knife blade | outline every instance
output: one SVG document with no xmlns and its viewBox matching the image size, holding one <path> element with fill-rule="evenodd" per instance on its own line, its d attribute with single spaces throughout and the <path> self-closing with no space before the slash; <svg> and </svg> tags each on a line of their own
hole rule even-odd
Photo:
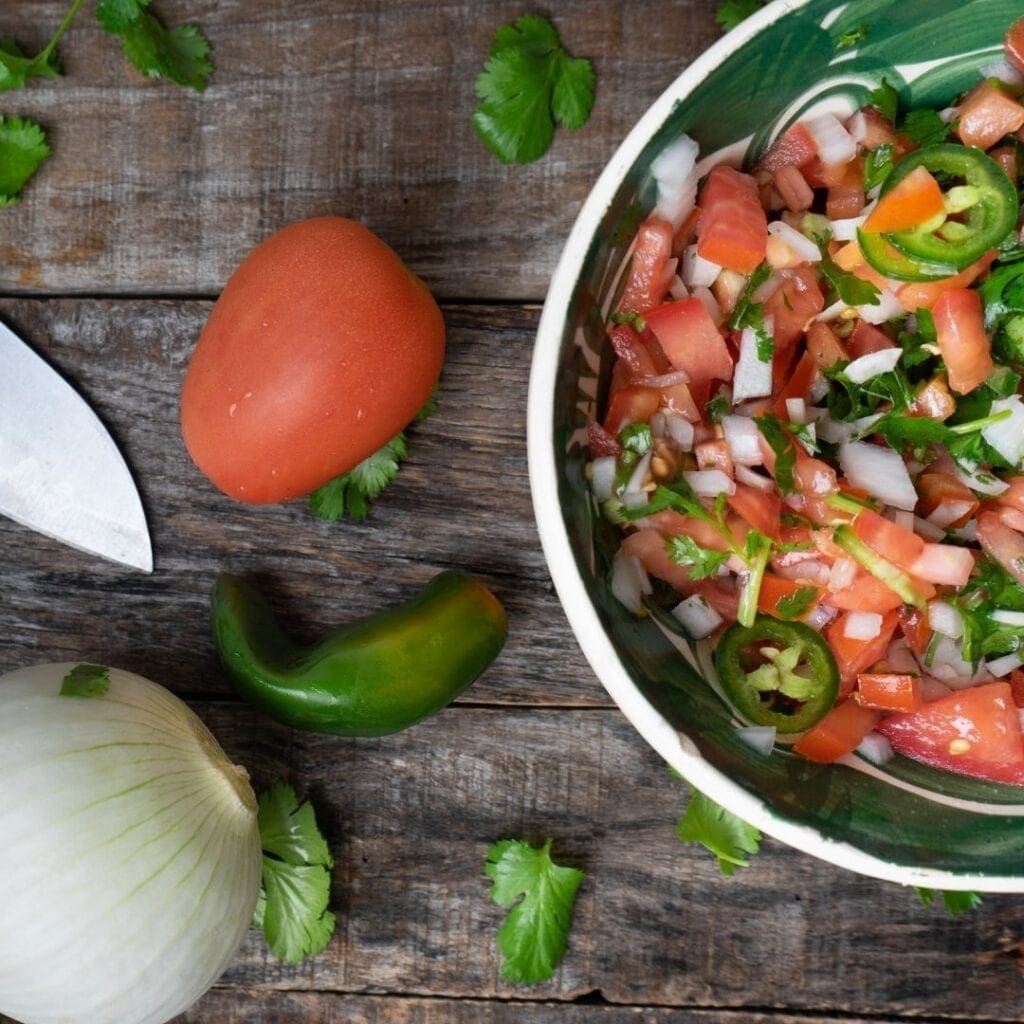
<svg viewBox="0 0 1024 1024">
<path fill-rule="evenodd" d="M 86 402 L 56 371 L 5 325 L 0 324 L 0 513 L 20 524 L 74 548 L 147 572 L 152 572 L 152 548 L 141 500 L 129 470 L 112 437 Z"/>
</svg>

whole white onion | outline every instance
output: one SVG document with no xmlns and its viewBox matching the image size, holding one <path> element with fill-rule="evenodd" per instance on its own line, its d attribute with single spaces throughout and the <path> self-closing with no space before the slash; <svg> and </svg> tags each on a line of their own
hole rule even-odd
<svg viewBox="0 0 1024 1024">
<path fill-rule="evenodd" d="M 109 690 L 95 697 L 60 696 L 62 681 L 74 664 L 50 664 L 16 671 L 0 678 L 0 904 L 5 910 L 0 934 L 0 1012 L 28 1024 L 162 1024 L 194 1003 L 221 975 L 245 938 L 260 891 L 261 853 L 256 801 L 245 771 L 231 763 L 206 727 L 184 703 L 157 685 L 129 672 L 109 669 Z"/>
</svg>

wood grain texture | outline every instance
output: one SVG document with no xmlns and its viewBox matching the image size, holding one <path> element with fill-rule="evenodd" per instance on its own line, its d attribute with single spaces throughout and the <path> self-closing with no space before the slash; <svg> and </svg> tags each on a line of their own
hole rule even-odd
<svg viewBox="0 0 1024 1024">
<path fill-rule="evenodd" d="M 561 0 L 550 9 L 571 52 L 593 59 L 599 80 L 594 115 L 582 131 L 559 133 L 549 154 L 528 169 L 500 165 L 472 132 L 473 86 L 497 26 L 523 14 L 523 5 L 506 0 L 263 0 L 159 0 L 155 8 L 168 23 L 189 20 L 201 26 L 213 45 L 217 72 L 202 96 L 163 82 L 144 80 L 122 61 L 117 45 L 85 11 L 60 48 L 68 76 L 64 81 L 38 80 L 23 92 L 2 96 L 0 112 L 30 116 L 51 129 L 54 152 L 15 210 L 4 211 L 0 236 L 0 291 L 216 294 L 240 258 L 264 236 L 294 219 L 331 212 L 358 217 L 391 243 L 442 297 L 541 299 L 577 209 L 615 148 L 647 106 L 719 33 L 712 20 L 715 0 Z M 12 34 L 26 46 L 41 45 L 66 10 L 65 0 L 20 0 L 2 5 L 0 34 Z"/>
<path fill-rule="evenodd" d="M 463 698 L 471 702 L 606 705 L 611 703 L 577 649 L 550 582 L 533 525 L 525 450 L 526 381 L 538 310 L 531 307 L 448 307 L 449 347 L 436 416 L 414 428 L 408 462 L 364 523 L 324 523 L 310 514 L 302 501 L 275 507 L 243 506 L 218 493 L 192 465 L 181 441 L 178 424 L 179 381 L 210 304 L 145 301 L 0 301 L 0 316 L 77 385 L 112 431 L 136 475 L 153 536 L 156 572 L 147 578 L 59 545 L 0 517 L 0 558 L 5 584 L 0 600 L 0 671 L 45 660 L 101 660 L 141 672 L 184 694 L 227 694 L 231 689 L 216 662 L 208 625 L 208 592 L 219 571 L 247 574 L 258 580 L 298 635 L 312 639 L 347 620 L 407 600 L 439 570 L 456 567 L 479 575 L 490 584 L 509 610 L 511 638 L 500 660 Z"/>
</svg>

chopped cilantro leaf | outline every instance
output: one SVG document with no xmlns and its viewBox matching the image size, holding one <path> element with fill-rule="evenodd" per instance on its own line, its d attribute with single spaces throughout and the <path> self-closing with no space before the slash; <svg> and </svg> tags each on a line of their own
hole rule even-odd
<svg viewBox="0 0 1024 1024">
<path fill-rule="evenodd" d="M 620 432 L 618 440 L 623 449 L 639 455 L 645 455 L 653 447 L 653 438 L 649 423 L 630 423 Z"/>
<path fill-rule="evenodd" d="M 730 405 L 728 400 L 725 395 L 720 393 L 707 403 L 705 410 L 708 419 L 715 423 L 720 423 L 723 417 L 729 413 Z"/>
<path fill-rule="evenodd" d="M 542 982 L 552 977 L 565 953 L 576 894 L 585 876 L 580 870 L 555 864 L 550 855 L 552 842 L 549 838 L 539 850 L 520 840 L 506 839 L 494 843 L 488 850 L 483 872 L 493 881 L 490 893 L 492 900 L 502 908 L 511 908 L 497 936 L 498 946 L 503 956 L 502 975 L 510 981 L 527 984 Z"/>
<path fill-rule="evenodd" d="M 899 94 L 895 87 L 883 77 L 879 86 L 870 93 L 869 102 L 881 115 L 894 124 L 897 118 Z"/>
<path fill-rule="evenodd" d="M 880 290 L 872 282 L 862 279 L 852 272 L 843 270 L 828 253 L 826 245 L 821 244 L 822 259 L 820 265 L 821 272 L 829 286 L 829 292 L 826 298 L 826 305 L 830 305 L 839 299 L 850 306 L 877 305 L 880 300 Z"/>
<path fill-rule="evenodd" d="M 695 581 L 715 576 L 721 567 L 729 557 L 729 553 L 707 549 L 700 546 L 691 537 L 684 535 L 671 537 L 666 543 L 666 549 L 670 558 L 676 563 L 689 569 L 689 577 Z"/>
<path fill-rule="evenodd" d="M 850 48 L 863 40 L 869 35 L 869 28 L 867 24 L 861 24 L 861 25 L 840 34 L 836 42 L 837 49 Z"/>
<path fill-rule="evenodd" d="M 36 77 L 59 77 L 60 73 L 53 49 L 49 46 L 34 58 L 26 56 L 12 37 L 0 37 L 0 91 L 22 89 L 30 79 Z"/>
<path fill-rule="evenodd" d="M 102 696 L 108 692 L 110 683 L 109 669 L 103 666 L 88 664 L 80 664 L 71 669 L 63 678 L 59 696 L 82 698 L 89 698 Z"/>
<path fill-rule="evenodd" d="M 677 837 L 684 842 L 695 842 L 702 845 L 717 858 L 722 875 L 731 876 L 737 868 L 749 866 L 749 855 L 758 853 L 761 835 L 758 830 L 711 800 L 695 789 L 687 805 L 685 813 L 677 825 Z"/>
<path fill-rule="evenodd" d="M 781 493 L 784 496 L 795 492 L 794 473 L 796 449 L 793 437 L 788 433 L 779 419 L 770 413 L 754 418 L 760 432 L 776 455 L 776 460 L 774 469 L 775 479 Z"/>
<path fill-rule="evenodd" d="M 501 26 L 497 31 L 484 70 L 476 79 L 476 93 L 481 102 L 473 114 L 473 124 L 482 141 L 502 162 L 529 163 L 543 155 L 551 145 L 556 121 L 565 128 L 580 128 L 589 118 L 594 98 L 594 72 L 589 60 L 571 58 L 562 46 L 551 22 L 541 16 L 524 16 L 513 25 Z"/>
<path fill-rule="evenodd" d="M 868 152 L 865 159 L 863 182 L 865 192 L 882 184 L 894 167 L 894 146 L 889 143 L 882 143 L 874 150 Z"/>
<path fill-rule="evenodd" d="M 642 315 L 635 310 L 631 310 L 620 312 L 613 312 L 610 318 L 611 322 L 616 325 L 626 324 L 639 333 L 645 332 L 647 328 L 646 321 Z"/>
<path fill-rule="evenodd" d="M 812 586 L 801 587 L 792 594 L 780 597 L 776 604 L 776 609 L 781 617 L 785 619 L 796 619 L 806 613 L 813 605 L 817 598 L 817 589 Z"/>
<path fill-rule="evenodd" d="M 952 124 L 944 122 L 935 110 L 926 108 L 909 112 L 900 127 L 900 131 L 919 145 L 924 146 L 940 143 L 946 140 L 952 130 Z"/>
<path fill-rule="evenodd" d="M 978 560 L 975 574 L 950 600 L 960 612 L 963 624 L 962 653 L 964 660 L 976 664 L 982 659 L 1012 653 L 1021 649 L 1024 640 L 1020 628 L 1001 623 L 991 617 L 996 610 L 1024 611 L 1024 588 L 997 563 L 986 554 Z"/>
<path fill-rule="evenodd" d="M 729 322 L 730 329 L 738 330 L 745 326 L 751 326 L 751 318 L 758 318 L 762 315 L 760 306 L 753 303 L 753 296 L 757 289 L 768 280 L 771 274 L 771 266 L 765 261 L 757 267 L 751 274 L 737 301 L 733 314 Z M 751 308 L 757 311 L 752 313 Z"/>
<path fill-rule="evenodd" d="M 766 333 L 762 327 L 761 329 L 755 328 L 756 350 L 756 354 L 759 361 L 769 363 L 773 361 L 775 353 L 775 348 L 774 339 Z"/>
<path fill-rule="evenodd" d="M 955 916 L 978 907 L 982 902 L 982 898 L 978 893 L 971 891 L 940 891 L 944 907 L 950 915 Z M 915 887 L 915 891 L 922 906 L 927 908 L 932 906 L 936 890 L 920 887 Z"/>
<path fill-rule="evenodd" d="M 259 798 L 258 823 L 263 851 L 262 888 L 254 919 L 255 926 L 261 929 L 272 952 L 287 963 L 296 963 L 325 949 L 334 931 L 335 917 L 328 909 L 330 894 L 330 868 L 334 865 L 327 844 L 317 825 L 314 811 L 308 802 L 300 804 L 293 789 L 280 781 Z"/>
<path fill-rule="evenodd" d="M 756 13 L 763 7 L 766 0 L 723 0 L 716 11 L 715 18 L 718 24 L 726 31 L 733 29 L 747 18 Z"/>
<path fill-rule="evenodd" d="M 26 119 L 14 116 L 5 119 L 0 115 L 0 209 L 15 205 L 19 200 L 20 191 L 50 153 L 45 133 L 38 125 Z"/>
</svg>

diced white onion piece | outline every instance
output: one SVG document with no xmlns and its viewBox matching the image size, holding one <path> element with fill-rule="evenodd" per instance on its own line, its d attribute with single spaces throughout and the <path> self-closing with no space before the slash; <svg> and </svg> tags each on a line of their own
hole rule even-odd
<svg viewBox="0 0 1024 1024">
<path fill-rule="evenodd" d="M 653 439 L 662 439 L 665 435 L 665 411 L 659 410 L 653 414 L 648 422 Z"/>
<path fill-rule="evenodd" d="M 838 300 L 824 309 L 814 319 L 825 322 L 830 322 L 836 319 L 844 312 L 851 307 L 841 300 Z"/>
<path fill-rule="evenodd" d="M 834 114 L 824 113 L 804 122 L 804 125 L 813 137 L 821 160 L 825 165 L 843 164 L 853 160 L 857 154 L 857 147 L 854 139 Z"/>
<path fill-rule="evenodd" d="M 857 572 L 857 563 L 849 557 L 843 556 L 836 559 L 831 569 L 828 589 L 834 593 L 844 590 L 852 585 Z"/>
<path fill-rule="evenodd" d="M 948 530 L 949 534 L 956 539 L 969 543 L 977 543 L 976 528 L 976 521 L 972 519 L 963 526 Z"/>
<path fill-rule="evenodd" d="M 682 383 L 689 383 L 690 378 L 686 371 L 679 369 L 663 374 L 636 378 L 632 381 L 633 385 L 655 389 L 670 388 Z"/>
<path fill-rule="evenodd" d="M 751 466 L 763 464 L 763 457 L 760 441 L 760 434 L 754 420 L 743 416 L 725 415 L 721 422 L 727 444 L 734 462 L 741 465 Z"/>
<path fill-rule="evenodd" d="M 684 300 L 690 297 L 689 291 L 680 277 L 677 275 L 673 277 L 669 287 L 669 294 L 675 300 Z"/>
<path fill-rule="evenodd" d="M 597 501 L 602 502 L 612 497 L 616 470 L 616 458 L 612 456 L 605 456 L 594 459 L 591 465 L 591 488 Z"/>
<path fill-rule="evenodd" d="M 692 450 L 695 436 L 694 427 L 685 417 L 674 413 L 667 413 L 665 417 L 666 434 L 677 449 L 686 453 Z"/>
<path fill-rule="evenodd" d="M 914 514 L 906 510 L 896 509 L 886 509 L 883 516 L 895 524 L 911 531 L 914 529 Z"/>
<path fill-rule="evenodd" d="M 694 287 L 692 290 L 692 297 L 699 299 L 707 310 L 709 315 L 716 325 L 720 325 L 724 320 L 724 315 L 718 301 L 708 287 Z"/>
<path fill-rule="evenodd" d="M 1024 627 L 1024 612 L 1001 609 L 996 609 L 990 616 L 993 621 L 1006 625 Z"/>
<path fill-rule="evenodd" d="M 958 464 L 955 469 L 955 474 L 959 480 L 972 490 L 988 496 L 998 496 L 1009 490 L 1009 484 L 985 472 L 978 472 L 977 467 L 970 469 Z"/>
<path fill-rule="evenodd" d="M 786 405 L 787 415 L 790 422 L 798 424 L 807 424 L 807 410 L 806 401 L 802 398 L 798 397 L 796 398 L 786 398 Z"/>
<path fill-rule="evenodd" d="M 986 669 L 994 678 L 1001 678 L 1020 668 L 1024 665 L 1024 658 L 1019 652 L 1015 652 L 987 662 L 984 664 Z"/>
<path fill-rule="evenodd" d="M 862 442 L 849 442 L 841 445 L 839 451 L 839 462 L 844 475 L 853 486 L 861 488 L 885 504 L 912 511 L 917 504 L 918 496 L 902 458 L 896 451 L 876 445 Z"/>
<path fill-rule="evenodd" d="M 849 379 L 855 383 L 863 383 L 879 375 L 894 370 L 902 354 L 902 349 L 894 347 L 869 353 L 851 361 L 847 366 L 844 372 Z"/>
<path fill-rule="evenodd" d="M 970 512 L 974 506 L 973 502 L 966 501 L 946 500 L 936 506 L 932 513 L 926 517 L 926 521 L 933 526 L 943 531 L 953 523 Z"/>
<path fill-rule="evenodd" d="M 781 576 L 795 581 L 820 587 L 827 586 L 830 578 L 830 568 L 826 563 L 813 559 L 807 559 L 791 564 L 778 566 L 774 571 Z"/>
<path fill-rule="evenodd" d="M 966 584 L 974 567 L 974 557 L 970 549 L 957 545 L 925 543 L 923 549 L 910 568 L 912 575 L 930 583 L 952 586 L 959 588 Z"/>
<path fill-rule="evenodd" d="M 821 372 L 816 370 L 809 386 L 808 395 L 812 402 L 817 402 L 824 398 L 828 393 L 829 387 L 829 383 Z"/>
<path fill-rule="evenodd" d="M 632 474 L 624 489 L 624 494 L 634 494 L 642 491 L 645 483 L 645 479 L 649 472 L 652 455 L 652 451 L 648 451 L 637 463 Z"/>
<path fill-rule="evenodd" d="M 940 119 L 945 123 L 950 123 L 956 119 L 959 115 L 959 107 L 948 107 L 940 110 L 939 115 Z"/>
<path fill-rule="evenodd" d="M 880 324 L 904 315 L 905 311 L 900 300 L 890 288 L 885 288 L 880 291 L 877 302 L 864 304 L 856 307 L 861 318 L 872 324 Z"/>
<path fill-rule="evenodd" d="M 723 623 L 723 619 L 708 603 L 705 598 L 696 594 L 685 599 L 672 609 L 672 614 L 680 623 L 689 636 L 695 640 L 702 639 L 708 636 Z"/>
<path fill-rule="evenodd" d="M 865 641 L 875 639 L 881 632 L 883 619 L 881 614 L 872 612 L 860 612 L 852 611 L 847 614 L 842 626 L 844 636 L 849 639 Z"/>
<path fill-rule="evenodd" d="M 945 535 L 945 530 L 931 522 L 918 516 L 914 516 L 912 529 L 926 540 L 935 541 L 943 539 Z"/>
<path fill-rule="evenodd" d="M 772 389 L 772 372 L 773 364 L 771 360 L 763 361 L 758 357 L 756 336 L 753 328 L 745 327 L 741 334 L 739 359 L 736 365 L 733 380 L 733 403 L 737 404 L 748 399 L 770 396 Z M 766 329 L 771 318 L 765 318 Z"/>
<path fill-rule="evenodd" d="M 639 614 L 643 608 L 642 597 L 651 594 L 653 589 L 646 571 L 637 557 L 619 549 L 613 558 L 611 585 L 612 592 L 618 601 L 635 614 Z"/>
<path fill-rule="evenodd" d="M 867 219 L 867 214 L 862 214 L 857 217 L 836 219 L 829 223 L 833 240 L 843 242 L 855 240 L 857 236 L 857 231 Z"/>
<path fill-rule="evenodd" d="M 831 606 L 823 603 L 820 603 L 808 613 L 804 619 L 805 624 L 819 632 L 832 622 L 839 614 L 838 610 Z"/>
<path fill-rule="evenodd" d="M 699 256 L 696 245 L 691 245 L 684 250 L 681 260 L 681 277 L 683 282 L 688 288 L 709 287 L 713 284 L 721 271 L 721 266 Z"/>
<path fill-rule="evenodd" d="M 671 223 L 677 230 L 694 207 L 698 180 L 695 169 L 699 145 L 687 135 L 682 135 L 667 146 L 652 163 L 651 170 L 658 186 L 658 196 L 655 215 Z"/>
<path fill-rule="evenodd" d="M 959 640 L 940 635 L 938 641 L 934 644 L 932 662 L 928 671 L 952 689 L 959 690 L 973 685 L 981 680 L 991 678 L 983 667 L 977 674 L 971 664 L 963 660 Z"/>
<path fill-rule="evenodd" d="M 756 752 L 768 757 L 772 752 L 776 739 L 777 731 L 775 726 L 742 726 L 735 729 L 737 737 Z"/>
<path fill-rule="evenodd" d="M 866 116 L 861 110 L 857 110 L 846 121 L 845 126 L 855 143 L 860 143 L 867 137 L 868 131 L 868 124 Z"/>
<path fill-rule="evenodd" d="M 928 618 L 929 624 L 934 631 L 952 639 L 960 639 L 963 634 L 963 621 L 960 612 L 946 601 L 934 600 L 928 604 Z"/>
<path fill-rule="evenodd" d="M 756 488 L 767 493 L 775 491 L 775 483 L 771 478 L 754 471 L 746 466 L 740 464 L 735 466 L 735 477 L 736 481 L 742 484 Z"/>
<path fill-rule="evenodd" d="M 822 258 L 820 248 L 813 241 L 784 221 L 777 220 L 770 223 L 767 228 L 769 235 L 776 235 L 798 256 L 805 262 L 820 262 Z"/>
<path fill-rule="evenodd" d="M 721 493 L 729 495 L 735 494 L 736 486 L 733 480 L 720 470 L 713 469 L 711 470 L 684 471 L 683 475 L 697 496 L 715 498 Z"/>
<path fill-rule="evenodd" d="M 833 420 L 827 415 L 817 420 L 817 432 L 820 439 L 833 444 L 837 444 L 850 441 L 854 438 L 865 434 L 881 418 L 881 414 L 873 414 L 848 422 L 844 422 Z"/>
<path fill-rule="evenodd" d="M 1018 394 L 1007 398 L 994 400 L 991 405 L 990 416 L 1005 411 L 1010 411 L 1009 417 L 982 428 L 982 436 L 995 450 L 1013 466 L 1019 466 L 1024 456 L 1024 404 Z"/>
<path fill-rule="evenodd" d="M 623 493 L 620 500 L 623 506 L 628 509 L 635 509 L 640 508 L 649 503 L 649 497 L 647 492 L 643 491 Z"/>
<path fill-rule="evenodd" d="M 892 746 L 885 736 L 876 732 L 869 732 L 855 749 L 856 752 L 875 765 L 881 765 L 891 759 L 894 753 Z"/>
<path fill-rule="evenodd" d="M 1004 59 L 999 59 L 981 66 L 980 71 L 982 78 L 995 78 L 1013 87 L 1018 88 L 1024 85 L 1024 76 Z"/>
</svg>

